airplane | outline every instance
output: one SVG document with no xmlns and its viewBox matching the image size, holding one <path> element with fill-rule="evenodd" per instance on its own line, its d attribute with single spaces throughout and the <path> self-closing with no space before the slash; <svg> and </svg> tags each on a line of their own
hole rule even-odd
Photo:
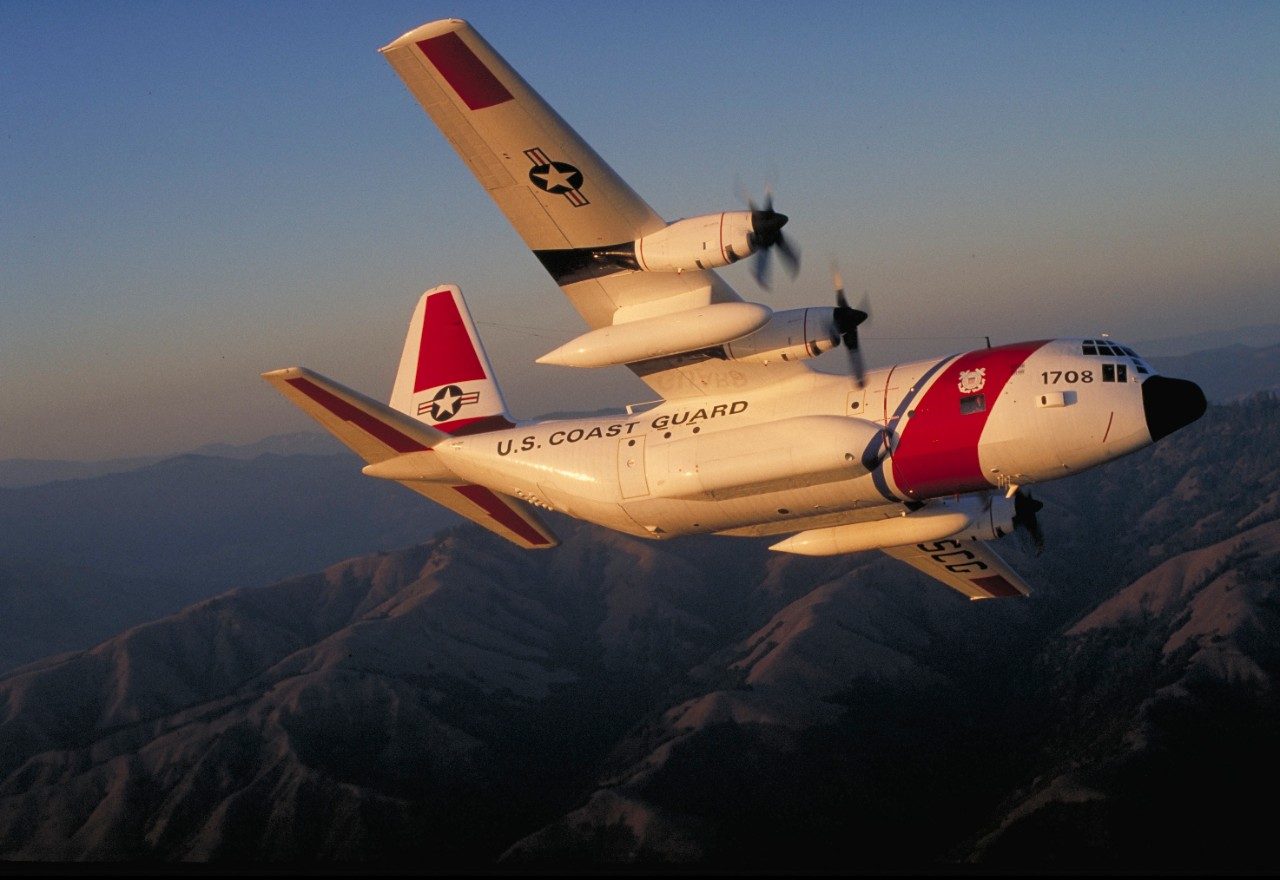
<svg viewBox="0 0 1280 880">
<path fill-rule="evenodd" d="M 416 27 L 380 51 L 590 328 L 537 359 L 573 370 L 625 365 L 661 398 L 655 405 L 600 417 L 518 422 L 512 419 L 459 287 L 447 284 L 424 292 L 413 313 L 388 406 L 300 366 L 264 373 L 263 378 L 365 460 L 364 474 L 399 483 L 526 549 L 549 549 L 559 542 L 537 511 L 553 511 L 643 538 L 665 539 L 694 534 L 779 538 L 773 551 L 820 556 L 879 549 L 972 599 L 1025 596 L 1030 588 L 997 554 L 990 543 L 1019 529 L 1042 546 L 1038 502 L 1024 487 L 1077 473 L 1144 448 L 1203 416 L 1207 401 L 1194 382 L 1159 375 L 1133 349 L 1108 338 L 1037 339 L 864 371 L 857 333 L 867 311 L 849 306 L 837 276 L 835 306 L 777 310 L 743 299 L 713 270 L 753 257 L 762 283 L 773 251 L 793 270 L 800 254 L 781 233 L 788 218 L 766 203 L 667 223 L 635 193 L 467 22 L 451 18 Z M 848 373 L 817 372 L 807 361 L 840 347 L 847 354 Z"/>
</svg>

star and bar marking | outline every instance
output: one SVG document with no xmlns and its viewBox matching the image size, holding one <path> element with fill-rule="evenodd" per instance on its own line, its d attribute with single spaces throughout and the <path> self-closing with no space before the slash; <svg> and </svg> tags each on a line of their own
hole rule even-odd
<svg viewBox="0 0 1280 880">
<path fill-rule="evenodd" d="M 430 401 L 423 401 L 417 405 L 417 414 L 422 415 L 429 411 L 432 419 L 437 422 L 451 420 L 463 406 L 478 403 L 480 396 L 480 391 L 465 393 L 456 385 L 446 385 L 438 390 Z"/>
<path fill-rule="evenodd" d="M 532 148 L 523 152 L 532 164 L 529 174 L 530 181 L 541 190 L 556 195 L 564 195 L 567 201 L 576 208 L 589 204 L 589 200 L 582 194 L 580 188 L 584 180 L 582 172 L 572 164 L 553 160 L 540 148 Z"/>
</svg>

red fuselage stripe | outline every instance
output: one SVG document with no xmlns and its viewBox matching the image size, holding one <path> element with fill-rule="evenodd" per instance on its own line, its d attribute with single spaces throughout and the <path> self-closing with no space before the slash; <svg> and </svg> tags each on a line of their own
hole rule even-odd
<svg viewBox="0 0 1280 880">
<path fill-rule="evenodd" d="M 974 351 L 960 356 L 939 373 L 931 386 L 913 406 L 913 413 L 906 420 L 892 457 L 894 483 L 909 497 L 919 499 L 983 489 L 992 485 L 980 468 L 978 442 L 1004 387 L 1028 357 L 1048 342 L 1043 340 Z M 983 396 L 983 407 L 967 413 L 961 413 L 961 397 Z"/>
<path fill-rule="evenodd" d="M 531 544 L 536 545 L 545 545 L 551 542 L 539 532 L 505 502 L 489 489 L 482 486 L 471 484 L 465 484 L 452 487 L 460 494 L 480 507 L 500 524 Z"/>
<path fill-rule="evenodd" d="M 445 385 L 485 378 L 485 373 L 451 291 L 446 290 L 429 296 L 425 308 L 414 389 L 415 393 Z"/>
<path fill-rule="evenodd" d="M 308 380 L 303 377 L 285 380 L 292 386 L 334 415 L 355 425 L 397 452 L 403 453 L 429 450 L 424 445 Z"/>
<path fill-rule="evenodd" d="M 418 42 L 418 47 L 471 111 L 479 110 L 512 100 L 511 94 L 456 33 L 448 33 L 443 35 Z"/>
</svg>

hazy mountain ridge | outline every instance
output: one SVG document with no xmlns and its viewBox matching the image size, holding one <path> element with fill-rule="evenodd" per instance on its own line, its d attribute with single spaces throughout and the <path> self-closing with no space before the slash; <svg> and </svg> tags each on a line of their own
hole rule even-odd
<svg viewBox="0 0 1280 880">
<path fill-rule="evenodd" d="M 1267 345 L 1255 346 L 1239 344 L 1181 355 L 1151 357 L 1150 362 L 1157 371 L 1165 375 L 1190 379 L 1200 384 L 1209 401 L 1222 403 L 1240 400 L 1258 392 L 1280 392 L 1280 343 L 1273 342 Z"/>
<path fill-rule="evenodd" d="M 78 480 L 137 470 L 182 455 L 194 455 L 247 460 L 263 455 L 330 455 L 343 451 L 344 447 L 329 434 L 306 431 L 271 436 L 248 444 L 210 443 L 178 455 L 152 455 L 89 461 L 18 458 L 0 460 L 0 488 L 22 488 L 60 481 Z"/>
<path fill-rule="evenodd" d="M 191 455 L 171 458 L 128 473 L 0 491 L 0 646 L 0 670 L 61 650 L 85 647 L 126 627 L 179 609 L 192 602 L 236 586 L 256 586 L 327 565 L 351 555 L 415 543 L 460 519 L 398 486 L 362 476 L 352 455 L 344 454 L 321 456 L 264 454 L 250 460 Z M 16 569 L 27 573 L 25 582 L 5 575 Z M 38 574 L 59 571 L 58 578 Z"/>
<path fill-rule="evenodd" d="M 726 867 L 899 868 L 972 860 L 995 867 L 1142 865 L 1149 848 L 1179 841 L 1235 841 L 1229 820 L 1264 843 L 1270 838 L 1240 809 L 1221 809 L 1226 796 L 1273 779 L 1277 707 L 1272 680 L 1280 669 L 1277 576 L 1280 402 L 1264 398 L 1221 408 L 1153 449 L 1062 483 L 1037 488 L 1050 546 L 1037 560 L 1008 538 L 999 548 L 1037 589 L 1030 601 L 970 603 L 875 554 L 815 560 L 769 555 L 763 542 L 708 538 L 651 544 L 558 519 L 562 549 L 525 554 L 467 525 L 413 549 L 345 562 L 319 574 L 215 598 L 86 651 L 0 678 L 0 858 L 410 859 L 437 867 L 512 863 L 548 865 L 674 861 Z M 1165 829 L 1138 821 L 1153 797 L 1164 815 L 1188 816 Z M 1266 852 L 1236 848 L 1216 866 L 1257 866 Z M 1197 808 L 1206 794 L 1225 820 L 1207 822 Z M 1169 849 L 1191 865 L 1205 853 L 1187 844 Z M 1190 834 L 1192 820 L 1219 836 Z"/>
</svg>

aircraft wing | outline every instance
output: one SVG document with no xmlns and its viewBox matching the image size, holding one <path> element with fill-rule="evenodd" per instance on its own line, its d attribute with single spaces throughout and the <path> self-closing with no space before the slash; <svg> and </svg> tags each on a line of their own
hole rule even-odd
<svg viewBox="0 0 1280 880">
<path fill-rule="evenodd" d="M 974 600 L 982 599 L 1024 596 L 1030 594 L 1030 588 L 996 553 L 989 543 L 981 541 L 959 541 L 952 538 L 919 544 L 882 548 L 887 555 L 905 562 L 931 577 Z"/>
<path fill-rule="evenodd" d="M 692 309 L 712 303 L 742 301 L 729 285 L 712 271 L 640 272 L 600 258 L 601 251 L 628 246 L 642 236 L 665 227 L 665 222 L 465 21 L 450 19 L 422 25 L 380 50 L 483 187 L 592 329 Z M 809 366 L 795 361 L 768 364 L 727 363 L 704 355 L 677 355 L 630 366 L 634 372 L 665 398 L 698 396 L 733 389 L 747 390 L 807 372 Z"/>
</svg>

